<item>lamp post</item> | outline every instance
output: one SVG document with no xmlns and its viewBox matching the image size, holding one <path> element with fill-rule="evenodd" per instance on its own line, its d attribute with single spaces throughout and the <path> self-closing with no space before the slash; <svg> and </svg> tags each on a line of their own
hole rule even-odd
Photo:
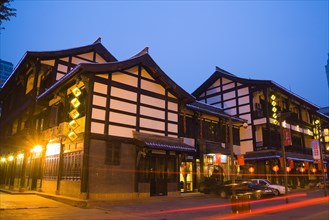
<svg viewBox="0 0 329 220">
<path fill-rule="evenodd" d="M 231 171 L 232 187 L 232 196 L 234 196 L 236 195 L 235 188 L 235 171 L 234 158 L 233 141 L 233 125 L 231 117 L 229 119 L 229 138 L 230 136 L 229 143 L 231 163 Z"/>
<path fill-rule="evenodd" d="M 286 113 L 279 112 L 278 114 L 279 122 L 280 133 L 281 147 L 283 159 L 283 164 L 284 170 L 283 168 L 284 176 L 284 184 L 285 188 L 286 198 L 285 200 L 288 205 L 288 189 L 287 184 L 288 186 L 287 170 L 285 169 L 286 167 L 286 155 L 284 143 L 283 133 L 282 122 L 283 118 L 289 117 L 290 116 L 290 112 L 286 112 Z"/>
<path fill-rule="evenodd" d="M 232 189 L 232 196 L 234 196 L 236 195 L 235 188 L 235 181 L 236 175 L 234 161 L 235 158 L 234 157 L 233 140 L 233 124 L 232 119 L 230 116 L 228 120 L 229 130 L 229 138 L 230 136 L 229 143 L 230 152 L 231 164 L 231 171 Z M 246 122 L 241 125 L 245 128 L 247 128 L 248 124 Z"/>
<path fill-rule="evenodd" d="M 318 137 L 320 153 L 320 162 L 318 163 L 321 163 L 322 169 L 321 173 L 322 173 L 323 182 L 324 186 L 324 194 L 325 198 L 327 196 L 326 183 L 326 175 L 324 171 L 325 167 L 323 155 L 323 149 L 321 143 L 321 136 L 323 139 L 323 144 L 325 149 L 325 139 L 323 134 L 322 134 L 320 122 L 318 119 L 315 123 L 318 130 Z"/>
</svg>

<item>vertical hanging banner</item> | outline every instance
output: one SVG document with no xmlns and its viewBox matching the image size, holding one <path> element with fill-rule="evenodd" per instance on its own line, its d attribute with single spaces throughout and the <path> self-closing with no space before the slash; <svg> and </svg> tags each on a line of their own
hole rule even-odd
<svg viewBox="0 0 329 220">
<path fill-rule="evenodd" d="M 320 160 L 320 149 L 319 140 L 313 140 L 312 143 L 312 147 L 313 159 L 316 160 Z"/>
<path fill-rule="evenodd" d="M 291 129 L 285 128 L 283 130 L 284 146 L 291 146 L 292 144 L 290 130 Z"/>
</svg>

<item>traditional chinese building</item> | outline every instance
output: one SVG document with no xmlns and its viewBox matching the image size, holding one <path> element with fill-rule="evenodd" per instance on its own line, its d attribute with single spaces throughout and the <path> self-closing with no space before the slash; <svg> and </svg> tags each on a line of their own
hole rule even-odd
<svg viewBox="0 0 329 220">
<path fill-rule="evenodd" d="M 21 190 L 36 190 L 48 193 L 87 199 L 104 199 L 145 197 L 157 195 L 172 195 L 196 190 L 203 177 L 211 175 L 213 170 L 221 168 L 223 173 L 229 178 L 229 164 L 234 163 L 229 157 L 229 143 L 239 148 L 239 126 L 245 121 L 237 117 L 232 117 L 219 108 L 195 102 L 195 98 L 184 90 L 166 75 L 150 56 L 147 47 L 136 55 L 124 61 L 118 61 L 98 40 L 90 45 L 66 50 L 45 52 L 27 52 L 0 93 L 1 107 L 2 113 L 0 118 L 1 180 L 2 187 Z M 228 121 L 235 132 L 229 142 Z"/>
<path fill-rule="evenodd" d="M 246 165 L 240 167 L 247 177 L 251 176 L 271 179 L 277 181 L 276 174 L 282 174 L 283 166 L 279 121 L 281 113 L 284 130 L 290 142 L 284 143 L 285 147 L 287 163 L 289 167 L 288 171 L 295 174 L 307 176 L 308 181 L 314 179 L 314 173 L 326 172 L 326 167 L 324 169 L 321 162 L 314 158 L 312 154 L 312 144 L 314 140 L 321 139 L 321 147 L 328 143 L 322 139 L 328 131 L 328 125 L 329 117 L 319 112 L 319 107 L 313 104 L 270 80 L 258 80 L 241 78 L 217 67 L 215 72 L 197 89 L 192 93 L 199 101 L 222 109 L 228 114 L 247 120 L 249 125 L 241 135 L 240 139 L 241 147 L 236 149 L 236 153 L 244 157 Z M 324 164 L 326 166 L 328 158 L 328 151 L 324 151 Z M 302 181 L 296 181 L 290 185 L 303 185 Z"/>
</svg>

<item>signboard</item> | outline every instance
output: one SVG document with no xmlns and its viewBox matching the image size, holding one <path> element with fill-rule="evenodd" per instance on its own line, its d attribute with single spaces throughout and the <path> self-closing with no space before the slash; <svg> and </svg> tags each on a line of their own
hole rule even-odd
<svg viewBox="0 0 329 220">
<path fill-rule="evenodd" d="M 320 160 L 320 149 L 319 140 L 313 140 L 312 143 L 312 147 L 313 159 L 316 160 Z"/>
<path fill-rule="evenodd" d="M 284 146 L 291 146 L 292 144 L 290 130 L 291 129 L 285 128 L 284 127 L 283 132 Z"/>
<path fill-rule="evenodd" d="M 241 166 L 245 165 L 244 156 L 245 155 L 238 155 L 237 157 L 238 161 L 238 164 Z"/>
</svg>

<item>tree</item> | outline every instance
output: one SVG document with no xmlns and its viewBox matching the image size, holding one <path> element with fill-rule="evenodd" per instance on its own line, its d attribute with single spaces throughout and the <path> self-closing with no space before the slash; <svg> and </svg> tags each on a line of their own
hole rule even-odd
<svg viewBox="0 0 329 220">
<path fill-rule="evenodd" d="M 4 29 L 6 28 L 2 27 L 2 22 L 5 21 L 9 21 L 11 16 L 16 16 L 16 9 L 12 8 L 10 8 L 10 2 L 14 1 L 12 0 L 0 0 L 0 29 Z"/>
</svg>

